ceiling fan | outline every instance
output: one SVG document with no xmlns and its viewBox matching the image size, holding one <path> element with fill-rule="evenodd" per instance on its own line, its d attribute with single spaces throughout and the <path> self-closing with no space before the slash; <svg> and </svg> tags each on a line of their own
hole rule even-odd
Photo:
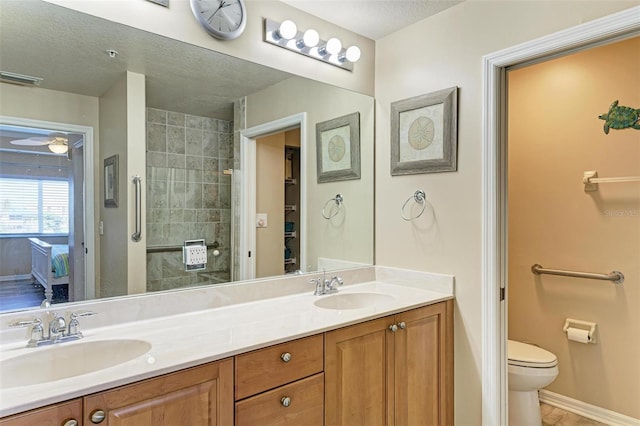
<svg viewBox="0 0 640 426">
<path fill-rule="evenodd" d="M 68 139 L 66 134 L 62 133 L 52 133 L 44 137 L 32 137 L 25 139 L 21 139 L 11 140 L 10 143 L 14 145 L 25 146 L 48 146 L 49 150 L 54 153 L 59 154 L 67 153 L 68 149 Z"/>
</svg>

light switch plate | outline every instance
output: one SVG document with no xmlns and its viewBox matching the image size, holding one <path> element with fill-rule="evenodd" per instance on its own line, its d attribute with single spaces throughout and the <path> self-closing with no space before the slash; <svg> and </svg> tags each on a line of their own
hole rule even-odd
<svg viewBox="0 0 640 426">
<path fill-rule="evenodd" d="M 267 213 L 259 213 L 257 214 L 256 215 L 256 227 L 259 228 L 266 228 L 268 225 Z"/>
</svg>

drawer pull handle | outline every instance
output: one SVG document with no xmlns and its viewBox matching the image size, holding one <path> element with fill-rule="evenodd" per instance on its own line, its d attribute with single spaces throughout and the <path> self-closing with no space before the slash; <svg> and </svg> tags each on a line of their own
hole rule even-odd
<svg viewBox="0 0 640 426">
<path fill-rule="evenodd" d="M 287 396 L 283 397 L 282 396 L 280 403 L 281 401 L 281 405 L 286 408 L 287 406 L 288 408 L 291 404 L 291 398 Z"/>
<path fill-rule="evenodd" d="M 392 324 L 394 325 L 390 325 L 389 328 L 390 331 L 395 333 L 396 331 L 397 333 L 398 327 L 396 324 Z"/>
<path fill-rule="evenodd" d="M 106 416 L 104 411 L 102 410 L 95 410 L 95 411 L 91 413 L 91 417 L 90 418 L 92 422 L 92 423 L 96 424 L 100 423 L 104 420 Z"/>
<path fill-rule="evenodd" d="M 73 419 L 70 419 L 65 422 L 64 422 L 62 426 L 78 426 L 78 424 L 77 420 Z"/>
<path fill-rule="evenodd" d="M 400 322 L 399 321 L 398 326 L 401 329 L 405 329 L 406 327 L 406 323 L 404 322 Z"/>
<path fill-rule="evenodd" d="M 281 357 L 282 361 L 286 363 L 290 361 L 292 359 L 292 355 L 288 352 L 284 352 L 286 353 L 282 353 L 280 357 Z"/>
</svg>

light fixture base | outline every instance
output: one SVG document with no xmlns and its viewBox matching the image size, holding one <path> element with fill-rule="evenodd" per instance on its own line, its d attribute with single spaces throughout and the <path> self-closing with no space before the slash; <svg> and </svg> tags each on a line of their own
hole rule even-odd
<svg viewBox="0 0 640 426">
<path fill-rule="evenodd" d="M 348 61 L 341 61 L 339 58 L 344 56 L 346 49 L 342 49 L 342 51 L 334 55 L 320 53 L 321 49 L 318 47 L 326 45 L 326 41 L 320 39 L 316 47 L 299 47 L 297 41 L 303 38 L 305 31 L 298 31 L 295 37 L 291 39 L 283 39 L 277 35 L 280 23 L 266 18 L 264 20 L 264 41 L 303 55 L 349 71 L 353 71 L 353 63 Z"/>
</svg>

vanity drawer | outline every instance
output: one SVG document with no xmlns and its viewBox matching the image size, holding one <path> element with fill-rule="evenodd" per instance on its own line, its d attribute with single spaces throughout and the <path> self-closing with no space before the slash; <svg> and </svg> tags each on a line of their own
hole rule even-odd
<svg viewBox="0 0 640 426">
<path fill-rule="evenodd" d="M 257 425 L 264 426 L 285 426 L 289 425 L 322 426 L 324 422 L 324 373 L 318 374 L 244 400 L 235 403 L 235 426 L 253 426 Z"/>
<path fill-rule="evenodd" d="M 311 375 L 323 371 L 323 334 L 273 346 L 245 354 L 236 356 L 235 363 L 235 399 L 239 400 L 247 397 Z"/>
</svg>

